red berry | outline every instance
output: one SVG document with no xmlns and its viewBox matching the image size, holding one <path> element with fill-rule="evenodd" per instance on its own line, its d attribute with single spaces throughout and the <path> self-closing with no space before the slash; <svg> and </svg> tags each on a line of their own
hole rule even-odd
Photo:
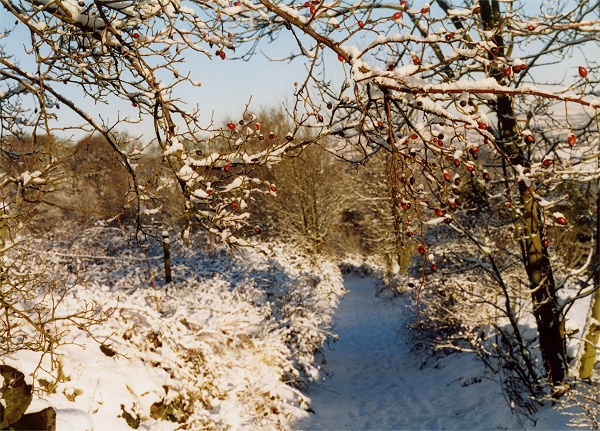
<svg viewBox="0 0 600 431">
<path fill-rule="evenodd" d="M 445 39 L 448 42 L 455 38 L 455 33 L 451 32 L 447 33 L 446 32 Z"/>
<path fill-rule="evenodd" d="M 311 6 L 311 2 L 307 1 L 304 3 L 304 5 L 306 8 L 310 8 Z"/>
<path fill-rule="evenodd" d="M 271 185 L 270 188 L 271 191 L 273 192 L 277 192 L 277 187 L 275 185 Z"/>
<path fill-rule="evenodd" d="M 229 122 L 227 125 L 227 126 L 229 129 L 233 130 L 237 127 L 236 126 L 233 122 Z"/>
<path fill-rule="evenodd" d="M 475 14 L 479 14 L 481 11 L 481 7 L 479 6 L 475 6 L 472 11 Z"/>
<path fill-rule="evenodd" d="M 551 159 L 545 159 L 543 162 L 543 166 L 548 167 L 552 165 L 554 161 Z"/>
<path fill-rule="evenodd" d="M 133 37 L 134 39 L 138 39 L 140 37 L 139 32 L 138 34 L 137 32 L 133 34 Z"/>
<path fill-rule="evenodd" d="M 472 172 L 474 169 L 475 168 L 471 165 L 470 164 L 466 165 L 466 168 L 468 172 Z"/>
<path fill-rule="evenodd" d="M 478 127 L 482 130 L 487 130 L 487 124 L 484 124 L 486 123 L 480 121 L 479 123 L 478 121 Z"/>
<path fill-rule="evenodd" d="M 311 5 L 309 9 L 310 14 L 313 15 L 314 15 L 316 11 L 315 7 Z"/>
<path fill-rule="evenodd" d="M 441 208 L 437 208 L 436 207 L 435 212 L 438 217 L 442 217 L 444 214 L 443 210 Z"/>
<path fill-rule="evenodd" d="M 423 14 L 427 14 L 429 11 L 430 10 L 428 6 L 425 6 L 427 7 L 423 7 L 421 10 L 422 15 Z"/>
<path fill-rule="evenodd" d="M 585 67 L 581 66 L 579 66 L 578 70 L 579 74 L 582 78 L 586 78 L 588 73 L 587 69 Z"/>
<path fill-rule="evenodd" d="M 417 249 L 419 254 L 422 255 L 424 255 L 425 251 L 425 247 L 423 245 L 419 245 Z"/>
<path fill-rule="evenodd" d="M 533 135 L 531 134 L 527 134 L 525 137 L 525 141 L 530 144 L 533 144 L 535 141 L 535 139 Z"/>
<path fill-rule="evenodd" d="M 454 184 L 457 186 L 459 186 L 461 181 L 460 178 L 461 177 L 456 176 L 454 179 Z"/>
<path fill-rule="evenodd" d="M 241 2 L 237 1 L 232 4 L 237 7 L 238 5 L 239 7 L 240 3 Z"/>
<path fill-rule="evenodd" d="M 484 180 L 487 181 L 489 181 L 491 177 L 488 171 L 486 170 L 484 170 L 482 175 Z"/>
<path fill-rule="evenodd" d="M 509 65 L 508 67 L 504 69 L 503 73 L 505 77 L 510 77 L 512 73 L 512 69 Z"/>
<path fill-rule="evenodd" d="M 228 162 L 226 165 L 224 165 L 223 169 L 227 172 L 231 170 L 231 166 Z"/>
<path fill-rule="evenodd" d="M 341 62 L 344 62 L 345 60 L 344 56 L 341 55 L 343 54 L 339 54 L 338 56 L 338 60 Z"/>
<path fill-rule="evenodd" d="M 577 139 L 575 135 L 571 133 L 568 137 L 568 144 L 572 147 L 576 145 Z"/>
<path fill-rule="evenodd" d="M 560 213 L 554 213 L 553 217 L 556 222 L 557 223 L 563 226 L 567 224 L 567 219 Z"/>
<path fill-rule="evenodd" d="M 404 211 L 405 210 L 409 209 L 411 205 L 410 202 L 401 202 L 401 207 Z"/>
<path fill-rule="evenodd" d="M 547 238 L 543 238 L 542 243 L 543 248 L 547 249 L 549 246 L 549 242 Z"/>
<path fill-rule="evenodd" d="M 407 2 L 405 0 L 401 0 L 400 2 L 400 6 L 402 7 L 406 7 L 407 6 Z"/>
<path fill-rule="evenodd" d="M 275 135 L 274 133 L 270 133 L 269 136 L 270 139 L 273 140 L 277 137 Z"/>
<path fill-rule="evenodd" d="M 260 234 L 262 231 L 260 227 L 259 226 L 255 226 L 254 229 L 254 231 L 258 234 Z"/>
<path fill-rule="evenodd" d="M 479 148 L 477 147 L 471 147 L 469 150 L 469 151 L 474 159 L 476 159 L 478 158 Z"/>
<path fill-rule="evenodd" d="M 255 123 L 254 128 L 256 129 L 254 130 L 259 130 L 260 128 L 260 123 Z"/>
<path fill-rule="evenodd" d="M 393 15 L 393 19 L 396 20 L 400 20 L 402 17 L 402 12 L 395 12 Z"/>
<path fill-rule="evenodd" d="M 224 60 L 226 58 L 226 54 L 225 51 L 221 50 L 217 51 L 216 53 L 220 58 Z"/>
<path fill-rule="evenodd" d="M 233 202 L 232 201 L 231 206 L 233 209 L 237 209 L 239 205 L 238 204 L 237 202 Z"/>
<path fill-rule="evenodd" d="M 528 25 L 527 29 L 531 32 L 535 30 L 536 28 L 536 26 L 532 24 Z"/>
<path fill-rule="evenodd" d="M 456 157 L 453 161 L 453 162 L 455 166 L 455 167 L 459 167 L 460 165 L 460 160 L 457 158 Z"/>
<path fill-rule="evenodd" d="M 412 135 L 410 136 L 412 140 L 416 140 L 418 137 L 419 136 L 415 133 L 412 133 L 414 134 L 410 134 Z"/>
<path fill-rule="evenodd" d="M 446 170 L 443 174 L 443 178 L 448 182 L 449 182 L 451 178 L 449 173 Z"/>
<path fill-rule="evenodd" d="M 407 231 L 406 234 L 406 236 L 410 238 L 411 237 L 413 236 L 413 232 L 409 231 Z"/>
<path fill-rule="evenodd" d="M 412 57 L 413 63 L 416 65 L 420 65 L 421 63 L 421 62 L 420 58 L 416 55 Z"/>
<path fill-rule="evenodd" d="M 361 20 L 359 20 L 358 23 L 357 23 L 359 27 L 363 27 L 364 26 L 364 22 Z"/>
<path fill-rule="evenodd" d="M 434 262 L 431 266 L 431 270 L 434 272 L 436 272 L 438 269 L 437 265 Z"/>
</svg>

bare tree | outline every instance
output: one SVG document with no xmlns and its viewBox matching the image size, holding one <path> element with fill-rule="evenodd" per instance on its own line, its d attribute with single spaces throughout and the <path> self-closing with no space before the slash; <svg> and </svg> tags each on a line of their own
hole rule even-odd
<svg viewBox="0 0 600 431">
<path fill-rule="evenodd" d="M 249 204 L 255 208 L 253 218 L 255 229 L 265 235 L 269 235 L 297 243 L 314 258 L 324 254 L 343 254 L 340 250 L 344 242 L 342 231 L 343 215 L 351 206 L 347 190 L 350 180 L 347 171 L 348 166 L 333 155 L 328 147 L 327 139 L 310 146 L 300 145 L 297 150 L 288 151 L 285 158 L 271 169 L 264 172 L 265 178 L 274 185 L 276 197 L 266 193 L 257 195 L 257 204 Z M 281 135 L 294 128 L 287 113 L 282 108 L 259 111 L 259 116 L 267 120 L 261 123 L 263 133 Z M 310 127 L 304 127 L 296 133 L 296 138 L 302 141 L 311 141 Z"/>
<path fill-rule="evenodd" d="M 548 225 L 565 226 L 569 222 L 541 193 L 551 194 L 546 186 L 570 176 L 588 180 L 596 175 L 596 165 L 577 155 L 582 147 L 595 159 L 597 137 L 593 119 L 599 106 L 592 96 L 597 90 L 598 79 L 591 73 L 598 60 L 589 57 L 586 65 L 571 64 L 566 81 L 549 82 L 543 74 L 555 56 L 568 57 L 574 48 L 597 50 L 598 8 L 588 2 L 560 3 L 530 12 L 524 5 L 510 3 L 504 11 L 502 3 L 489 0 L 456 9 L 446 0 L 414 10 L 403 1 L 398 5 L 376 4 L 370 5 L 310 3 L 306 12 L 266 0 L 260 3 L 296 34 L 302 53 L 311 59 L 316 68 L 324 50 L 332 50 L 347 67 L 348 78 L 337 93 L 314 72 L 310 79 L 316 88 L 309 97 L 306 86 L 298 91 L 298 99 L 309 104 L 314 116 L 322 115 L 328 102 L 331 108 L 327 132 L 341 136 L 355 152 L 345 151 L 345 157 L 360 164 L 379 151 L 388 151 L 392 154 L 391 175 L 398 201 L 405 200 L 412 204 L 410 211 L 396 211 L 397 226 L 408 227 L 413 220 L 424 222 L 433 218 L 451 224 L 458 200 L 451 183 L 468 175 L 477 175 L 485 181 L 495 180 L 503 183 L 507 202 L 511 209 L 523 266 L 528 279 L 543 361 L 549 382 L 558 389 L 564 383 L 567 371 L 562 305 L 559 301 L 546 230 Z M 489 168 L 476 160 L 482 148 L 490 152 L 494 167 L 503 174 L 493 178 Z M 419 171 L 426 180 L 415 185 L 400 179 Z M 427 240 L 419 236 L 419 252 L 427 257 Z M 518 52 L 529 41 L 537 41 L 531 52 Z M 365 43 L 355 46 L 361 34 L 365 34 Z M 487 254 L 489 247 L 482 244 L 482 251 Z"/>
</svg>

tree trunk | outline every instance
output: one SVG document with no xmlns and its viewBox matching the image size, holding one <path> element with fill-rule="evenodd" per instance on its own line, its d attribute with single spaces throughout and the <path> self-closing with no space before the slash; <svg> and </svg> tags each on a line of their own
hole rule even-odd
<svg viewBox="0 0 600 431">
<path fill-rule="evenodd" d="M 541 351 L 548 380 L 553 387 L 562 385 L 566 376 L 566 351 L 562 326 L 563 321 L 557 299 L 556 287 L 547 249 L 543 247 L 542 241 L 545 236 L 545 229 L 542 210 L 534 196 L 533 186 L 529 186 L 520 180 L 518 189 L 523 209 L 522 220 L 523 234 L 521 238 L 523 246 L 523 259 L 532 293 L 533 311 L 536 320 Z M 520 165 L 527 169 L 530 165 L 528 157 L 518 144 L 521 138 L 511 97 L 498 94 L 496 108 L 498 123 L 498 134 L 496 143 L 505 154 L 507 154 L 512 165 Z M 482 18 L 486 30 L 497 30 L 502 23 L 499 1 L 495 0 L 480 0 Z M 504 41 L 499 30 L 494 38 L 499 57 L 504 56 Z M 499 82 L 504 81 L 503 71 L 499 68 L 493 68 L 490 73 Z"/>
<path fill-rule="evenodd" d="M 598 181 L 596 195 L 596 233 L 595 256 L 594 285 L 595 291 L 592 298 L 588 315 L 583 335 L 584 343 L 582 347 L 582 352 L 579 362 L 578 373 L 580 379 L 590 379 L 596 361 L 598 340 L 600 340 L 600 237 L 600 183 Z"/>
<path fill-rule="evenodd" d="M 600 338 L 600 290 L 596 290 L 592 298 L 592 301 L 585 327 L 585 331 L 583 335 L 584 343 L 582 348 L 583 352 L 579 361 L 578 373 L 580 379 L 590 379 L 596 361 L 597 349 L 596 347 Z"/>
<path fill-rule="evenodd" d="M 566 351 L 562 327 L 563 321 L 558 301 L 553 273 L 547 251 L 542 244 L 542 239 L 546 236 L 540 207 L 528 187 L 521 183 L 519 189 L 524 208 L 523 213 L 523 237 L 525 256 L 525 265 L 532 292 L 533 313 L 536 320 L 541 351 L 549 382 L 554 386 L 562 385 L 566 376 Z"/>
</svg>

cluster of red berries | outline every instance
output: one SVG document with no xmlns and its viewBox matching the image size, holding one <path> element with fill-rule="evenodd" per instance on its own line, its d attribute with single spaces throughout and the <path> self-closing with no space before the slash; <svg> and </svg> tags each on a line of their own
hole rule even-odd
<svg viewBox="0 0 600 431">
<path fill-rule="evenodd" d="M 304 7 L 309 9 L 309 13 L 312 15 L 315 15 L 316 11 L 316 7 L 320 2 L 320 0 L 314 0 L 310 1 L 305 1 L 304 6 Z"/>
<path fill-rule="evenodd" d="M 506 67 L 503 72 L 504 76 L 509 77 L 514 73 L 517 74 L 528 69 L 528 66 L 525 64 L 517 64 L 515 65 Z"/>
</svg>

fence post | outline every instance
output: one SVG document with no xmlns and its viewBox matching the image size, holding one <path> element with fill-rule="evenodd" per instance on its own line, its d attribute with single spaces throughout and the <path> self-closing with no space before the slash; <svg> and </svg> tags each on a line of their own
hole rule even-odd
<svg viewBox="0 0 600 431">
<path fill-rule="evenodd" d="M 163 248 L 164 256 L 164 261 L 165 279 L 166 283 L 170 283 L 172 280 L 171 273 L 170 250 L 170 240 L 168 231 L 164 230 L 166 231 L 162 231 Z"/>
</svg>

